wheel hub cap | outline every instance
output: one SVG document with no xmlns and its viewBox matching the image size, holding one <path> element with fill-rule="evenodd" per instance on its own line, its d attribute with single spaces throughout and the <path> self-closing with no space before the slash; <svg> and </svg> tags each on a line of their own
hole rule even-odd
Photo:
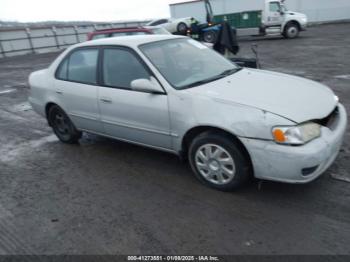
<svg viewBox="0 0 350 262">
<path fill-rule="evenodd" d="M 209 168 L 213 171 L 218 171 L 220 169 L 220 165 L 218 161 L 214 160 L 210 160 L 212 161 L 209 163 Z"/>
<path fill-rule="evenodd" d="M 68 132 L 69 127 L 67 121 L 63 115 L 59 114 L 58 113 L 55 117 L 55 124 L 57 128 L 58 131 L 62 134 L 67 134 Z"/>
<path fill-rule="evenodd" d="M 297 32 L 298 31 L 294 28 L 290 28 L 289 31 L 289 35 L 291 36 L 295 36 Z"/>
<path fill-rule="evenodd" d="M 235 164 L 233 158 L 229 152 L 222 147 L 218 145 L 212 144 L 205 144 L 198 149 L 195 155 L 195 164 L 200 174 L 208 181 L 215 184 L 220 185 L 224 185 L 232 181 L 235 175 L 236 169 Z"/>
</svg>

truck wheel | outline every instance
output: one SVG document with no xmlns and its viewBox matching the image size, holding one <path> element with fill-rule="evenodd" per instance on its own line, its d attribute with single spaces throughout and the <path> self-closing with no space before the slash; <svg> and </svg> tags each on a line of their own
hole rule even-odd
<svg viewBox="0 0 350 262">
<path fill-rule="evenodd" d="M 188 29 L 187 25 L 184 23 L 182 22 L 178 24 L 177 27 L 177 31 L 182 34 L 186 34 Z"/>
<path fill-rule="evenodd" d="M 284 32 L 283 34 L 285 38 L 293 39 L 294 38 L 298 37 L 300 31 L 299 28 L 298 24 L 294 23 L 290 23 L 288 24 L 287 24 L 284 30 Z"/>
<path fill-rule="evenodd" d="M 82 134 L 81 132 L 77 130 L 67 115 L 59 106 L 54 105 L 49 109 L 48 118 L 49 122 L 52 127 L 54 132 L 61 142 L 70 144 L 74 144 L 77 143 L 80 138 L 81 138 Z"/>
<path fill-rule="evenodd" d="M 206 132 L 195 138 L 191 144 L 188 155 L 191 167 L 197 178 L 203 183 L 213 188 L 223 191 L 231 191 L 243 185 L 251 176 L 251 172 L 250 163 L 239 144 L 232 139 L 221 134 L 210 132 Z"/>
<path fill-rule="evenodd" d="M 212 31 L 206 31 L 203 35 L 203 39 L 205 42 L 212 43 L 212 44 L 216 42 L 217 38 L 217 36 L 216 32 Z"/>
</svg>

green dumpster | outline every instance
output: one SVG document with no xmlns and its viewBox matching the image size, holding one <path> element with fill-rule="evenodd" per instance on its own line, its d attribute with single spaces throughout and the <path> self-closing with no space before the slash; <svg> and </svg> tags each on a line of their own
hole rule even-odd
<svg viewBox="0 0 350 262">
<path fill-rule="evenodd" d="M 261 26 L 262 16 L 262 11 L 246 11 L 248 12 L 233 13 L 218 15 L 214 16 L 214 21 L 215 23 L 219 23 L 225 21 L 226 21 L 232 26 L 239 29 L 240 28 L 256 28 Z"/>
</svg>

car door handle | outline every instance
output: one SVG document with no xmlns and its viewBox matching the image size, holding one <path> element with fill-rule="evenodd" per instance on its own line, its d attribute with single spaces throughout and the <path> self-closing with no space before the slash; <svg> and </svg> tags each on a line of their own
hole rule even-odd
<svg viewBox="0 0 350 262">
<path fill-rule="evenodd" d="M 112 103 L 112 100 L 108 98 L 101 98 L 100 101 L 104 103 Z"/>
<path fill-rule="evenodd" d="M 59 90 L 56 90 L 56 93 L 62 95 L 63 95 L 63 92 Z"/>
</svg>

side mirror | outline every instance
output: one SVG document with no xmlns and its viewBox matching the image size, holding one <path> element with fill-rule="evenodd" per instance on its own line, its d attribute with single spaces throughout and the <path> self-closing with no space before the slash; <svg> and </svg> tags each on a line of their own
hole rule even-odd
<svg viewBox="0 0 350 262">
<path fill-rule="evenodd" d="M 131 84 L 131 89 L 137 91 L 155 94 L 164 94 L 164 91 L 157 81 L 153 78 L 150 79 L 152 80 L 146 79 L 137 79 L 132 81 Z"/>
</svg>

